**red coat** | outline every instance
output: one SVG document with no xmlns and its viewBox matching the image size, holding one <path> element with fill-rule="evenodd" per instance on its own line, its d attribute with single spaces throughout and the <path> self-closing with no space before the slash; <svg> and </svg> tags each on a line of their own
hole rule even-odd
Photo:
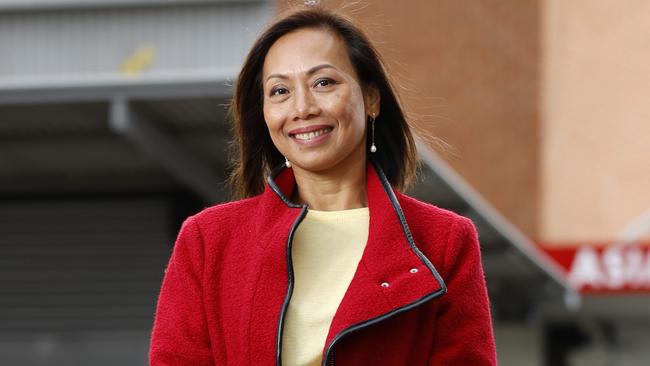
<svg viewBox="0 0 650 366">
<path fill-rule="evenodd" d="M 368 163 L 366 184 L 370 219 L 368 242 L 354 276 L 334 317 L 323 350 L 323 364 L 350 365 L 469 365 L 496 365 L 496 355 L 487 294 L 476 230 L 469 219 L 415 199 L 392 189 L 380 169 Z M 306 214 L 307 207 L 295 205 L 288 200 L 295 185 L 292 169 L 279 167 L 271 175 L 263 193 L 254 197 L 206 208 L 183 223 L 167 268 L 158 300 L 149 353 L 150 365 L 229 365 L 279 365 L 283 317 L 294 284 L 289 247 L 294 230 Z"/>
</svg>

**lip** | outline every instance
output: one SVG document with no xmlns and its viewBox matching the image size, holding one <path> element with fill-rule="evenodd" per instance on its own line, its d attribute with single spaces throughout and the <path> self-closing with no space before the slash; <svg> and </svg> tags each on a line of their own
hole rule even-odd
<svg viewBox="0 0 650 366">
<path fill-rule="evenodd" d="M 312 125 L 306 127 L 294 129 L 289 132 L 289 136 L 291 140 L 301 145 L 309 147 L 319 145 L 325 143 L 329 139 L 332 134 L 334 127 L 330 125 Z M 306 133 L 323 129 L 325 128 L 329 128 L 332 129 L 328 132 L 309 140 L 302 140 L 295 138 L 295 134 Z"/>
<path fill-rule="evenodd" d="M 288 132 L 290 134 L 288 135 L 293 135 L 303 133 L 308 133 L 314 131 L 315 131 L 326 128 L 334 128 L 333 126 L 324 124 L 320 124 L 316 125 L 312 125 L 304 127 L 294 129 Z"/>
</svg>

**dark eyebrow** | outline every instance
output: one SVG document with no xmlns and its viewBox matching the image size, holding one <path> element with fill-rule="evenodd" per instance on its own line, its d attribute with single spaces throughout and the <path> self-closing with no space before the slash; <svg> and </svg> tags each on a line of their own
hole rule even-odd
<svg viewBox="0 0 650 366">
<path fill-rule="evenodd" d="M 316 66 L 315 66 L 307 70 L 306 74 L 309 75 L 313 74 L 318 71 L 325 68 L 332 68 L 336 70 L 338 70 L 336 67 L 330 64 L 321 64 Z M 288 78 L 286 75 L 282 74 L 272 74 L 267 77 L 267 81 L 272 78 L 274 77 L 282 79 L 286 79 Z"/>
</svg>

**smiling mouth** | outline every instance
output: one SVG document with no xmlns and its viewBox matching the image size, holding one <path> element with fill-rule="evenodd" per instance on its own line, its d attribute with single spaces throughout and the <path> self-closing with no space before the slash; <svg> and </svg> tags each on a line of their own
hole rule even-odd
<svg viewBox="0 0 650 366">
<path fill-rule="evenodd" d="M 307 133 L 290 134 L 290 136 L 296 139 L 306 141 L 313 139 L 319 136 L 323 135 L 332 131 L 333 129 L 332 127 L 328 127 L 326 128 L 320 129 L 315 131 L 311 131 Z"/>
</svg>

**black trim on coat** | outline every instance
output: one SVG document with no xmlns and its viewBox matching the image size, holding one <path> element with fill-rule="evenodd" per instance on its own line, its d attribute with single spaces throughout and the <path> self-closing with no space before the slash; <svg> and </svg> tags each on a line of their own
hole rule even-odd
<svg viewBox="0 0 650 366">
<path fill-rule="evenodd" d="M 333 348 L 338 341 L 345 336 L 358 330 L 382 321 L 393 316 L 412 309 L 428 301 L 443 295 L 447 292 L 447 286 L 432 262 L 419 250 L 415 243 L 401 207 L 393 190 L 383 170 L 375 159 L 370 158 L 370 160 L 398 218 L 410 247 L 430 271 L 440 286 L 440 289 L 424 296 L 413 302 L 376 317 L 346 328 L 337 334 L 330 343 L 322 360 L 322 366 L 327 366 L 329 359 L 334 366 Z M 281 340 L 284 316 L 293 291 L 293 272 L 291 256 L 291 241 L 295 230 L 306 214 L 308 205 L 299 205 L 292 202 L 287 198 L 274 181 L 275 177 L 287 166 L 283 163 L 274 168 L 267 180 L 270 187 L 289 208 L 302 208 L 302 211 L 292 226 L 287 243 L 287 258 L 289 282 L 278 326 L 278 338 L 276 344 L 276 365 L 281 366 Z"/>
<path fill-rule="evenodd" d="M 304 206 L 291 202 L 284 194 L 274 181 L 275 177 L 285 168 L 287 168 L 285 163 L 281 163 L 272 170 L 270 174 L 267 178 L 267 182 L 269 186 L 279 197 L 288 207 L 293 208 L 300 208 Z"/>
<path fill-rule="evenodd" d="M 303 220 L 307 212 L 307 205 L 303 205 L 300 213 L 292 225 L 287 241 L 286 258 L 288 274 L 288 279 L 287 290 L 283 302 L 277 328 L 276 345 L 276 365 L 281 366 L 282 364 L 281 357 L 282 343 L 284 320 L 289 303 L 292 296 L 294 284 L 294 278 L 292 258 L 292 242 L 295 231 L 300 222 Z"/>
</svg>

